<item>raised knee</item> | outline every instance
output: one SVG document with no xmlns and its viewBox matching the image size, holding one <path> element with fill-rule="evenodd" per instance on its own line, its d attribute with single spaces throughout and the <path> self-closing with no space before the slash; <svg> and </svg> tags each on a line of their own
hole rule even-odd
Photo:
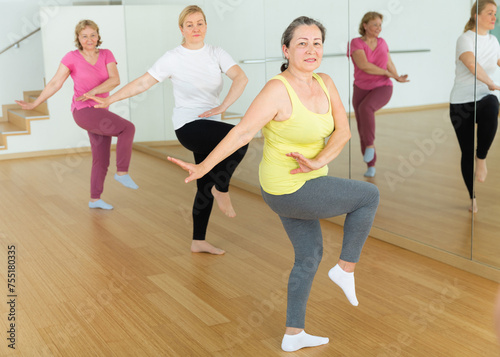
<svg viewBox="0 0 500 357">
<path fill-rule="evenodd" d="M 369 183 L 368 183 L 369 185 L 367 191 L 367 196 L 371 197 L 371 201 L 377 205 L 378 206 L 380 199 L 380 192 L 377 186 L 373 184 Z"/>
</svg>

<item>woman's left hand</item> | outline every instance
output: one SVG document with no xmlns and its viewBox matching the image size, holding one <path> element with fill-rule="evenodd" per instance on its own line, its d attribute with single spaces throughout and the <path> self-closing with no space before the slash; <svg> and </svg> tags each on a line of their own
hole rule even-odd
<svg viewBox="0 0 500 357">
<path fill-rule="evenodd" d="M 314 160 L 308 159 L 301 154 L 297 152 L 293 152 L 286 154 L 286 156 L 291 157 L 295 159 L 299 165 L 299 168 L 290 171 L 290 174 L 305 173 L 313 171 L 322 168 Z"/>
<path fill-rule="evenodd" d="M 95 94 L 91 91 L 89 92 L 88 92 L 81 96 L 77 98 L 76 97 L 76 101 L 86 101 L 93 98 L 89 98 L 95 96 Z"/>
<path fill-rule="evenodd" d="M 222 114 L 226 109 L 221 106 L 218 106 L 218 107 L 208 110 L 198 116 L 198 117 L 203 118 L 210 117 L 215 115 Z"/>
<path fill-rule="evenodd" d="M 408 76 L 406 73 L 405 75 L 401 75 L 397 77 L 394 77 L 394 79 L 398 82 L 402 83 L 409 82 Z"/>
<path fill-rule="evenodd" d="M 186 171 L 188 171 L 189 175 L 184 181 L 187 183 L 191 181 L 196 180 L 202 177 L 206 174 L 206 172 L 201 165 L 202 164 L 198 165 L 182 161 L 182 160 L 171 157 L 167 157 L 169 161 L 170 161 L 176 164 Z"/>
</svg>

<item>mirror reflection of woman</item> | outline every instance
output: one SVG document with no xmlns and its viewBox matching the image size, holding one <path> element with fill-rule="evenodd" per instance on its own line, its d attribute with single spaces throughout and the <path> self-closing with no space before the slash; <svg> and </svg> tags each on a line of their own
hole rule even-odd
<svg viewBox="0 0 500 357">
<path fill-rule="evenodd" d="M 357 123 L 363 159 L 368 168 L 364 175 L 366 177 L 374 177 L 376 172 L 375 165 L 377 157 L 374 144 L 375 136 L 375 112 L 387 104 L 392 96 L 393 88 L 392 78 L 401 83 L 408 82 L 408 75 L 399 75 L 389 53 L 388 46 L 384 39 L 379 37 L 382 27 L 383 14 L 375 12 L 368 12 L 363 16 L 359 28 L 360 37 L 352 40 L 350 46 L 350 54 L 354 65 L 353 106 Z"/>
<path fill-rule="evenodd" d="M 113 209 L 112 205 L 102 200 L 101 196 L 109 164 L 111 143 L 113 135 L 117 137 L 116 156 L 117 171 L 114 176 L 117 181 L 128 188 L 137 189 L 138 187 L 128 173 L 131 157 L 135 126 L 129 121 L 109 111 L 107 106 L 99 108 L 94 108 L 96 101 L 88 99 L 85 95 L 101 98 L 107 97 L 110 91 L 120 84 L 119 75 L 115 58 L 110 50 L 98 48 L 102 43 L 98 25 L 90 20 L 82 20 L 75 27 L 75 44 L 78 49 L 67 53 L 63 58 L 56 73 L 33 103 L 27 103 L 23 101 L 16 101 L 24 110 L 31 110 L 51 97 L 59 90 L 71 74 L 74 84 L 74 94 L 71 106 L 72 114 L 77 125 L 88 131 L 92 154 L 91 187 L 89 207 L 108 210 Z"/>
<path fill-rule="evenodd" d="M 204 43 L 207 27 L 205 15 L 200 7 L 193 5 L 185 8 L 179 16 L 179 28 L 183 37 L 182 44 L 164 54 L 145 74 L 128 84 L 107 99 L 92 98 L 101 103 L 95 107 L 105 107 L 114 102 L 142 93 L 154 85 L 168 78 L 172 80 L 175 102 L 172 119 L 176 135 L 182 145 L 193 152 L 195 161 L 200 164 L 234 126 L 221 121 L 221 115 L 241 96 L 248 81 L 245 74 L 228 53 L 221 48 Z M 206 176 L 197 180 L 197 190 L 192 208 L 193 228 L 191 251 L 195 253 L 225 254 L 224 250 L 214 246 L 205 240 L 213 203 L 215 199 L 219 207 L 227 216 L 232 217 L 236 215 L 231 202 L 228 190 L 232 175 L 246 153 L 246 145 L 218 165 Z M 223 84 L 222 72 L 232 80 L 232 85 L 221 104 L 219 98 Z"/>
<path fill-rule="evenodd" d="M 473 191 L 474 177 L 479 182 L 485 182 L 487 174 L 486 157 L 496 134 L 498 123 L 499 103 L 496 93 L 500 88 L 492 79 L 497 68 L 500 64 L 500 48 L 499 41 L 488 32 L 495 27 L 497 6 L 494 0 L 479 0 L 478 4 L 474 3 L 471 10 L 471 16 L 465 27 L 464 32 L 457 40 L 456 51 L 456 72 L 454 85 L 450 97 L 450 117 L 455 130 L 462 154 L 461 159 L 461 172 L 471 200 L 470 211 L 476 213 L 478 209 L 477 201 Z M 476 93 L 476 105 L 474 101 L 474 73 L 476 73 L 475 40 L 477 34 L 477 70 Z M 476 123 L 477 127 L 476 150 L 474 134 Z M 476 4 L 478 8 L 479 15 L 476 14 Z M 474 123 L 474 111 L 476 111 L 476 118 Z M 474 176 L 474 162 L 476 167 Z"/>
<path fill-rule="evenodd" d="M 168 158 L 189 172 L 186 182 L 201 178 L 222 160 L 240 147 L 247 144 L 261 129 L 265 139 L 262 161 L 259 166 L 259 179 L 264 200 L 274 212 L 278 214 L 294 249 L 295 257 L 288 283 L 286 328 L 281 347 L 286 352 L 296 351 L 303 348 L 323 345 L 329 342 L 328 338 L 311 335 L 304 331 L 307 303 L 313 280 L 322 258 L 323 242 L 320 219 L 346 214 L 342 249 L 338 262 L 328 273 L 331 280 L 341 288 L 352 305 L 358 305 L 355 289 L 354 271 L 372 224 L 379 201 L 379 193 L 377 187 L 371 183 L 328 176 L 328 163 L 336 159 L 351 136 L 346 113 L 332 78 L 323 73 L 315 73 L 322 61 L 325 30 L 322 24 L 313 19 L 303 16 L 294 20 L 282 35 L 282 50 L 287 62 L 281 68 L 282 73 L 270 79 L 252 103 L 242 119 L 202 163 L 195 165 L 173 158 Z"/>
</svg>

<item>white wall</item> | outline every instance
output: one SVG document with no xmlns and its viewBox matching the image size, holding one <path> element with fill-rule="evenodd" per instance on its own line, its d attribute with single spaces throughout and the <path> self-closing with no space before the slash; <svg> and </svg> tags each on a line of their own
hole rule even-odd
<svg viewBox="0 0 500 357">
<path fill-rule="evenodd" d="M 21 43 L 19 48 L 12 48 L 0 55 L 0 106 L 4 104 L 14 104 L 14 100 L 18 99 L 22 99 L 24 90 L 39 90 L 43 88 L 44 82 L 41 36 L 40 31 L 26 40 Z M 0 50 L 4 49 L 39 27 L 41 23 L 39 13 L 40 4 L 38 0 L 22 0 L 8 1 L 2 0 L 0 3 Z"/>
<path fill-rule="evenodd" d="M 44 71 L 48 81 L 53 77 L 63 56 L 68 52 L 76 49 L 74 45 L 74 29 L 78 21 L 87 18 L 91 19 L 99 25 L 101 36 L 103 40 L 102 48 L 110 49 L 117 60 L 122 85 L 128 83 L 127 66 L 127 58 L 125 48 L 124 10 L 122 6 L 93 6 L 71 7 L 58 7 L 48 22 L 42 24 L 42 34 Z M 19 136 L 12 136 L 8 138 L 8 150 L 0 152 L 2 154 L 83 147 L 89 145 L 87 132 L 77 126 L 74 122 L 70 109 L 73 92 L 73 82 L 70 76 L 61 89 L 52 97 L 48 101 L 50 120 L 35 121 L 31 122 L 32 130 L 31 135 Z M 127 119 L 129 115 L 128 100 L 114 105 L 109 109 Z M 48 10 L 45 8 L 41 8 L 41 12 Z M 41 56 L 38 60 L 42 60 Z"/>
<path fill-rule="evenodd" d="M 127 55 L 129 59 L 128 77 L 132 80 L 142 75 L 168 50 L 180 44 L 181 38 L 177 24 L 178 13 L 186 6 L 182 5 L 147 6 L 133 5 L 124 7 L 125 11 Z M 131 107 L 131 116 L 136 126 L 135 142 L 147 141 L 176 140 L 171 119 L 174 102 L 171 82 L 167 80 L 154 86 L 142 94 L 130 99 Z"/>
</svg>

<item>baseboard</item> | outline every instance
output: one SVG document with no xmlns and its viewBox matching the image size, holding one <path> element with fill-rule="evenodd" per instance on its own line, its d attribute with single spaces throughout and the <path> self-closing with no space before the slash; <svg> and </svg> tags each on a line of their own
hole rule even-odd
<svg viewBox="0 0 500 357">
<path fill-rule="evenodd" d="M 42 157 L 62 155 L 70 155 L 78 153 L 84 153 L 91 152 L 90 146 L 86 147 L 70 148 L 64 149 L 60 149 L 40 151 L 27 152 L 17 153 L 12 153 L 0 154 L 0 161 L 17 159 L 30 158 Z M 112 144 L 111 150 L 116 150 L 116 144 Z"/>
</svg>

